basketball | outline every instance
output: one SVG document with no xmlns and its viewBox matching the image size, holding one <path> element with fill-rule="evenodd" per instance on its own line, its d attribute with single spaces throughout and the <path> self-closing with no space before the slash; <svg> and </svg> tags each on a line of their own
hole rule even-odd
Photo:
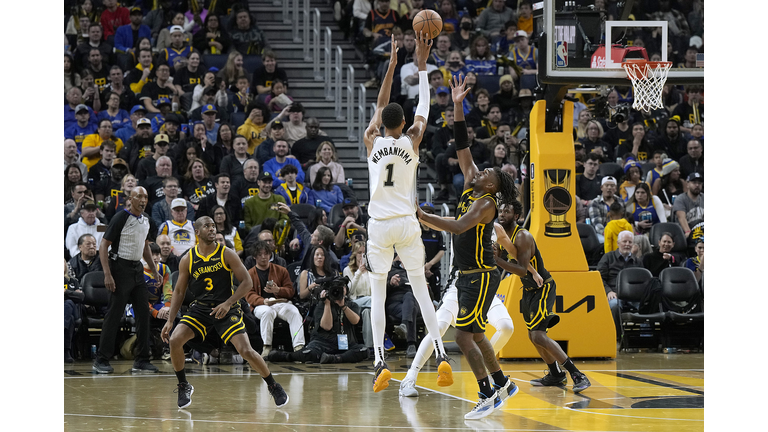
<svg viewBox="0 0 768 432">
<path fill-rule="evenodd" d="M 419 32 L 425 33 L 430 39 L 436 38 L 440 33 L 442 29 L 442 20 L 438 13 L 433 10 L 428 9 L 420 11 L 414 18 L 412 28 L 418 37 Z"/>
</svg>

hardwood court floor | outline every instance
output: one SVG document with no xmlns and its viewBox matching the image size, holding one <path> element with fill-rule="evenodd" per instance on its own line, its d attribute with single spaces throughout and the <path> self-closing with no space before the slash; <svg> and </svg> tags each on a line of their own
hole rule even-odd
<svg viewBox="0 0 768 432">
<path fill-rule="evenodd" d="M 388 363 L 393 373 L 389 388 L 379 393 L 372 392 L 372 368 L 369 362 L 344 365 L 304 365 L 288 363 L 268 363 L 277 381 L 283 385 L 290 397 L 289 403 L 281 409 L 276 409 L 265 384 L 258 374 L 241 365 L 187 365 L 187 377 L 195 388 L 191 406 L 184 410 L 177 410 L 176 380 L 170 362 L 154 361 L 162 373 L 154 375 L 132 375 L 130 361 L 111 361 L 116 373 L 104 376 L 92 375 L 90 362 L 64 366 L 64 430 L 73 432 L 138 430 L 143 431 L 429 431 L 479 430 L 544 431 L 704 431 L 704 354 L 621 353 L 615 361 L 576 361 L 577 366 L 590 378 L 592 386 L 580 395 L 572 393 L 570 377 L 567 388 L 530 386 L 529 379 L 541 377 L 546 366 L 540 361 L 504 361 L 501 368 L 520 386 L 520 392 L 503 407 L 481 421 L 465 422 L 463 417 L 477 402 L 477 384 L 466 361 L 459 355 L 452 355 L 455 383 L 449 387 L 436 387 L 435 367 L 430 363 L 419 376 L 417 384 L 420 397 L 399 399 L 398 388 L 410 361 L 398 355 L 389 356 Z"/>
</svg>

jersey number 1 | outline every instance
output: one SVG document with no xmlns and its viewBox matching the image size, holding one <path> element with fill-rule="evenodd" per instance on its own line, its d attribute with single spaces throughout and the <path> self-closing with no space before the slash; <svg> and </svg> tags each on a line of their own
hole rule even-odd
<svg viewBox="0 0 768 432">
<path fill-rule="evenodd" d="M 394 182 L 392 181 L 394 164 L 390 164 L 385 167 L 387 171 L 387 179 L 384 183 L 384 186 L 390 187 L 394 186 Z"/>
</svg>

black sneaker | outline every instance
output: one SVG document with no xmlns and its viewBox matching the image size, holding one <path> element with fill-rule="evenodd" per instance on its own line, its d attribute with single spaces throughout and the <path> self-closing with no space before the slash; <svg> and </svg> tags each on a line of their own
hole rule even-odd
<svg viewBox="0 0 768 432">
<path fill-rule="evenodd" d="M 561 375 L 556 376 L 552 375 L 548 369 L 545 373 L 545 376 L 539 379 L 530 380 L 530 384 L 534 386 L 559 386 L 567 384 L 567 374 L 563 371 Z"/>
<path fill-rule="evenodd" d="M 75 362 L 74 359 L 71 354 L 70 351 L 66 350 L 64 352 L 64 362 L 70 364 L 74 363 Z"/>
<path fill-rule="evenodd" d="M 579 393 L 592 385 L 584 373 L 579 372 L 572 375 L 573 385 L 573 390 L 575 393 Z"/>
<path fill-rule="evenodd" d="M 336 363 L 335 355 L 328 354 L 326 353 L 322 353 L 320 360 L 320 364 Z"/>
<path fill-rule="evenodd" d="M 177 388 L 174 392 L 178 392 L 178 406 L 180 409 L 188 407 L 191 403 L 191 396 L 194 392 L 194 387 L 187 382 L 177 384 Z"/>
<path fill-rule="evenodd" d="M 93 372 L 100 374 L 108 374 L 113 373 L 114 369 L 110 365 L 108 360 L 102 360 L 96 359 L 93 364 L 92 367 Z"/>
<path fill-rule="evenodd" d="M 132 369 L 132 373 L 158 373 L 159 371 L 157 367 L 153 365 L 147 360 L 138 360 L 134 362 Z"/>
<path fill-rule="evenodd" d="M 277 407 L 279 408 L 287 404 L 289 400 L 288 396 L 282 387 L 279 383 L 275 383 L 273 386 L 269 386 L 268 389 L 275 402 Z"/>
</svg>

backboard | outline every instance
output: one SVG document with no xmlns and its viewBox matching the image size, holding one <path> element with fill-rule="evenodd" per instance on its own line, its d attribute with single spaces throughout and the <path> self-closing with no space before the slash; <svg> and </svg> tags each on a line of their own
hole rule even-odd
<svg viewBox="0 0 768 432">
<path fill-rule="evenodd" d="M 632 58 L 673 62 L 666 82 L 673 85 L 688 84 L 704 84 L 703 40 L 697 36 L 692 42 L 690 30 L 687 34 L 675 17 L 682 17 L 684 21 L 686 14 L 669 8 L 676 6 L 677 2 L 661 0 L 657 2 L 635 0 L 613 3 L 618 7 L 610 10 L 600 10 L 595 7 L 595 1 L 589 0 L 568 1 L 564 0 L 533 0 L 536 20 L 534 34 L 541 32 L 538 41 L 539 55 L 538 64 L 540 81 L 545 84 L 585 85 L 608 85 L 629 86 L 630 82 L 621 66 L 622 60 Z M 700 45 L 696 51 L 688 49 L 693 43 Z M 612 42 L 611 49 L 606 49 L 606 41 Z M 598 4 L 612 4 L 606 1 L 597 0 Z"/>
</svg>

